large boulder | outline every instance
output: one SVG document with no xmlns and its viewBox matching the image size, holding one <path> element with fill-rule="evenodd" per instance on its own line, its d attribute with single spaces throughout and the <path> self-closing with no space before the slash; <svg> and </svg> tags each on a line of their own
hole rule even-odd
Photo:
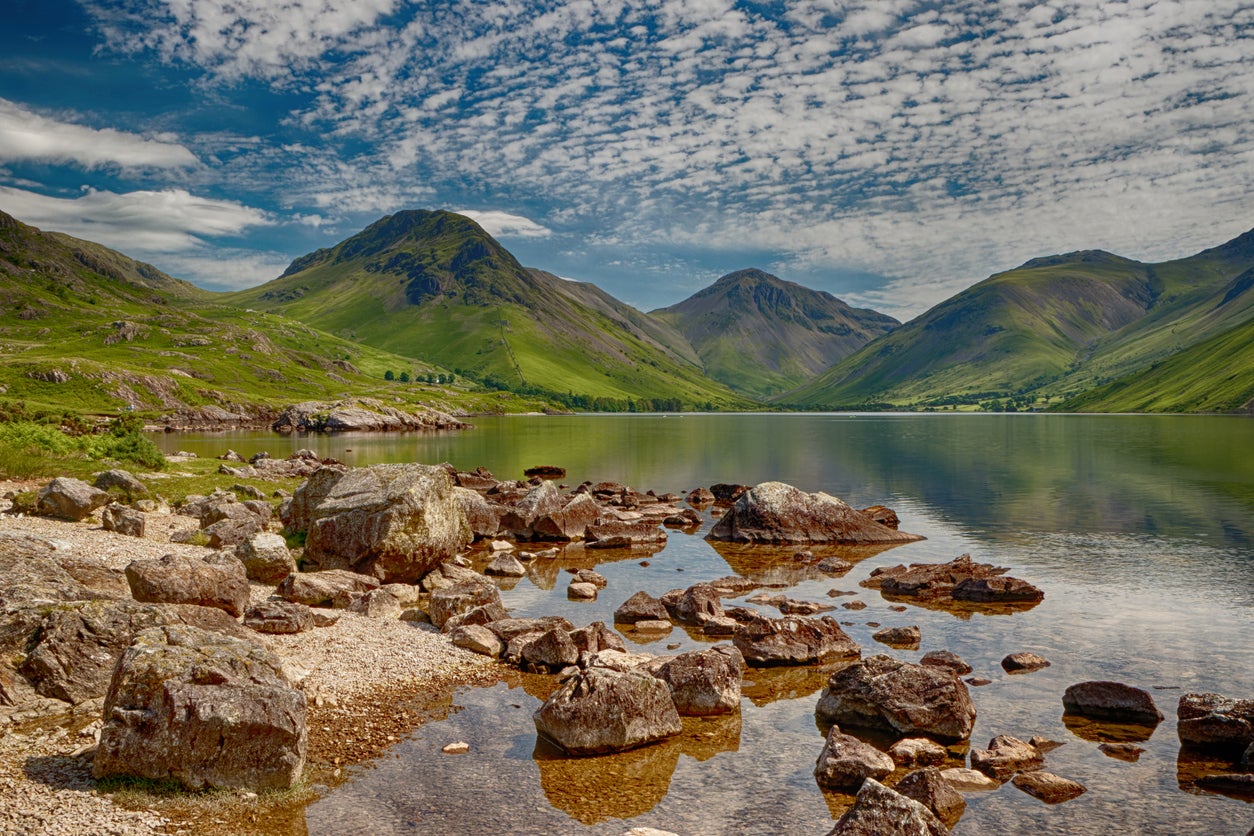
<svg viewBox="0 0 1254 836">
<path fill-rule="evenodd" d="M 976 717 L 976 710 L 966 687 L 958 677 L 944 669 L 907 663 L 881 654 L 863 660 L 832 674 L 816 705 L 816 713 L 821 720 L 846 726 L 877 729 L 901 736 L 924 735 L 945 741 L 959 741 L 969 737 Z"/>
<path fill-rule="evenodd" d="M 886 787 L 873 778 L 867 778 L 859 789 L 853 806 L 841 816 L 827 836 L 941 836 L 948 836 L 949 831 L 929 808 L 913 799 Z"/>
<path fill-rule="evenodd" d="M 81 480 L 71 477 L 57 477 L 38 492 L 35 507 L 36 513 L 75 521 L 82 520 L 96 510 L 107 504 L 111 498 L 107 492 L 98 489 Z"/>
<path fill-rule="evenodd" d="M 579 658 L 579 649 L 572 639 L 569 631 L 555 626 L 529 642 L 521 650 L 521 660 L 527 668 L 541 672 L 555 672 L 575 664 Z"/>
<path fill-rule="evenodd" d="M 734 629 L 733 642 L 748 664 L 755 667 L 820 664 L 841 659 L 857 659 L 862 650 L 841 628 L 835 620 L 826 616 L 819 619 L 791 616 L 775 619 L 747 610 L 737 609 L 734 616 L 738 622 Z"/>
<path fill-rule="evenodd" d="M 826 789 L 856 789 L 868 778 L 882 779 L 891 773 L 895 766 L 891 757 L 857 738 L 842 732 L 838 726 L 833 725 L 829 730 L 825 743 L 816 762 L 814 776 L 819 786 Z"/>
<path fill-rule="evenodd" d="M 146 485 L 129 472 L 121 469 L 110 469 L 97 474 L 93 482 L 93 487 L 99 490 L 108 491 L 113 491 L 122 496 L 129 502 L 149 496 L 149 491 Z"/>
<path fill-rule="evenodd" d="M 602 754 L 632 749 L 682 732 L 682 724 L 667 685 L 649 674 L 636 670 L 620 671 L 592 668 L 571 677 L 561 684 L 533 715 L 537 731 L 569 753 L 580 755 Z"/>
<path fill-rule="evenodd" d="M 897 531 L 881 524 L 835 497 L 822 493 L 806 493 L 792 486 L 779 482 L 764 482 L 743 493 L 710 532 L 706 539 L 739 542 L 778 543 L 797 543 L 886 544 L 911 542 L 923 539 L 919 536 Z"/>
<path fill-rule="evenodd" d="M 1181 743 L 1198 747 L 1238 753 L 1254 744 L 1254 699 L 1234 699 L 1213 693 L 1186 693 L 1180 697 L 1177 709 L 1178 718 L 1177 731 Z"/>
<path fill-rule="evenodd" d="M 600 513 L 600 506 L 590 494 L 578 494 L 568 502 L 559 510 L 544 515 L 535 520 L 532 529 L 533 537 L 541 540 L 568 541 L 584 539 L 587 528 L 596 522 Z"/>
<path fill-rule="evenodd" d="M 241 616 L 249 603 L 250 589 L 243 564 L 232 555 L 211 554 L 204 558 L 173 554 L 168 554 L 160 558 L 131 561 L 125 571 L 134 600 L 142 602 L 188 604 L 218 608 L 235 617 Z"/>
<path fill-rule="evenodd" d="M 276 588 L 276 594 L 285 600 L 313 607 L 331 607 L 337 596 L 355 592 L 360 593 L 379 588 L 380 582 L 376 578 L 345 570 L 326 570 L 319 572 L 294 572 L 286 576 Z"/>
<path fill-rule="evenodd" d="M 464 487 L 457 486 L 452 490 L 456 499 L 466 517 L 474 538 L 478 539 L 496 537 L 500 529 L 501 510 L 491 503 L 477 491 Z"/>
<path fill-rule="evenodd" d="M 551 482 L 544 481 L 530 490 L 520 501 L 510 507 L 501 515 L 500 524 L 502 531 L 508 532 L 518 539 L 531 539 L 533 535 L 533 525 L 541 518 L 560 513 L 566 503 Z"/>
<path fill-rule="evenodd" d="M 346 470 L 325 467 L 317 471 L 295 493 L 288 511 L 287 525 L 295 531 L 307 531 L 304 559 L 307 564 L 323 569 L 349 569 L 390 582 L 414 583 L 441 562 L 454 556 L 472 542 L 473 534 L 447 472 L 443 468 L 416 464 L 384 464 Z"/>
<path fill-rule="evenodd" d="M 744 661 L 740 653 L 733 647 L 723 645 L 708 650 L 683 653 L 661 665 L 654 674 L 669 686 L 675 706 L 681 715 L 702 716 L 732 713 L 740 708 L 741 683 Z"/>
<path fill-rule="evenodd" d="M 268 532 L 256 534 L 235 547 L 235 554 L 244 566 L 248 579 L 267 584 L 278 584 L 289 575 L 297 571 L 295 561 L 283 537 L 277 534 Z"/>
<path fill-rule="evenodd" d="M 189 626 L 167 626 L 142 630 L 119 660 L 105 699 L 101 737 L 93 765 L 93 777 L 132 776 L 157 781 L 173 780 L 194 791 L 206 788 L 240 788 L 254 791 L 291 788 L 301 777 L 307 744 L 305 695 L 291 685 L 282 671 L 280 660 L 271 652 L 252 643 Z"/>
<path fill-rule="evenodd" d="M 1149 693 L 1142 689 L 1111 681 L 1086 681 L 1069 686 L 1063 694 L 1063 702 L 1066 713 L 1111 721 L 1150 725 L 1155 725 L 1164 718 Z"/>
</svg>

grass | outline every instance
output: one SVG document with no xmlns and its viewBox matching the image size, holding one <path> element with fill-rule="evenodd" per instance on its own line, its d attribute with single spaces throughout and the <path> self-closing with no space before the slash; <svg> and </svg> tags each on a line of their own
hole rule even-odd
<svg viewBox="0 0 1254 836">
<path fill-rule="evenodd" d="M 0 423 L 0 476 L 15 479 L 25 479 L 59 475 L 84 475 L 102 470 L 101 463 L 112 462 L 151 471 L 163 470 L 167 460 L 151 440 L 142 435 L 136 421 L 114 420 L 111 431 L 99 434 L 71 435 L 56 426 L 27 420 L 13 420 Z"/>
</svg>

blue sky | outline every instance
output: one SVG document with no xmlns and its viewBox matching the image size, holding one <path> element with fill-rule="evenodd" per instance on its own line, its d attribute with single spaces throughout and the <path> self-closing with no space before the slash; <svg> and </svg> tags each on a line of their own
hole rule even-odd
<svg viewBox="0 0 1254 836">
<path fill-rule="evenodd" d="M 254 285 L 277 276 L 292 258 L 347 237 L 384 214 L 407 208 L 444 208 L 472 215 L 529 266 L 592 282 L 644 310 L 677 302 L 733 269 L 754 266 L 905 320 L 990 274 L 1040 255 L 1094 247 L 1149 261 L 1188 255 L 1254 228 L 1254 6 L 1246 0 L 1009 1 L 811 0 L 756 2 L 725 0 L 506 0 L 502 2 L 350 0 L 10 0 L 0 44 L 0 208 L 30 224 L 96 240 L 214 290 Z"/>
</svg>

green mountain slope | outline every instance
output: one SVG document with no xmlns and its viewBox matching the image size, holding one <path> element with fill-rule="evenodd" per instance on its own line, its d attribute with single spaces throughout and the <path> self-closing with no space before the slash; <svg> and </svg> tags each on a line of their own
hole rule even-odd
<svg viewBox="0 0 1254 836">
<path fill-rule="evenodd" d="M 706 377 L 682 342 L 602 292 L 525 267 L 469 218 L 443 211 L 407 211 L 388 216 L 335 246 L 296 259 L 280 279 L 231 296 L 232 303 L 277 312 L 346 338 L 410 357 L 423 358 L 508 388 L 582 394 L 615 399 L 678 399 L 687 404 L 739 405 L 745 401 Z"/>
<path fill-rule="evenodd" d="M 780 402 L 815 407 L 845 407 L 875 403 L 903 406 L 925 406 L 1009 396 L 1042 397 L 1072 396 L 1141 370 L 1254 319 L 1254 296 L 1239 278 L 1254 265 L 1254 235 L 1252 231 L 1222 246 L 1183 259 L 1157 264 L 1145 264 L 1099 251 L 1088 251 L 1034 260 L 972 286 L 835 365 L 818 379 L 777 398 Z"/>
<path fill-rule="evenodd" d="M 490 408 L 495 396 L 476 397 L 439 387 L 394 384 L 383 381 L 386 370 L 426 373 L 435 367 L 347 341 L 285 318 L 214 304 L 219 295 L 204 291 L 102 246 L 56 233 L 45 233 L 0 213 L 0 399 L 55 413 L 113 414 L 128 408 L 154 415 L 176 413 L 211 415 L 221 410 L 244 416 L 263 416 L 296 401 L 358 395 L 383 396 L 445 408 Z"/>
<path fill-rule="evenodd" d="M 815 377 L 868 342 L 900 325 L 897 320 L 870 310 L 853 308 L 828 293 L 815 291 L 753 268 L 726 274 L 709 287 L 674 305 L 650 312 L 650 316 L 674 327 L 693 344 L 709 376 L 751 396 L 762 398 L 777 394 Z"/>
</svg>

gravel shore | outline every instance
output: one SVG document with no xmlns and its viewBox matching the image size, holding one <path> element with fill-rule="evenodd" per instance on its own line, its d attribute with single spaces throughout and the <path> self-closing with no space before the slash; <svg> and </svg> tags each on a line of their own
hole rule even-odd
<svg viewBox="0 0 1254 836">
<path fill-rule="evenodd" d="M 445 705 L 456 686 L 497 681 L 501 668 L 494 662 L 454 646 L 428 624 L 374 619 L 344 611 L 334 625 L 294 635 L 257 635 L 300 677 L 310 705 L 307 783 L 325 785 L 339 781 L 344 767 L 374 758 Z M 101 699 L 72 707 L 60 703 L 56 712 L 33 720 L 0 713 L 0 834 L 93 834 L 286 832 L 311 794 L 279 801 L 244 794 L 202 802 L 191 797 L 153 805 L 154 809 L 126 809 L 112 793 L 99 792 L 90 776 L 92 744 L 99 732 Z M 205 554 L 208 548 L 168 542 L 171 533 L 193 525 L 186 517 L 150 513 L 144 538 L 128 537 L 101 529 L 98 515 L 78 523 L 8 514 L 9 501 L 0 499 L 0 530 L 25 533 L 54 543 L 58 552 L 118 572 L 133 560 L 172 554 Z M 0 493 L 33 488 L 33 483 L 0 482 Z M 253 601 L 268 597 L 274 588 L 253 583 Z M 134 806 L 134 793 L 122 799 Z"/>
</svg>

